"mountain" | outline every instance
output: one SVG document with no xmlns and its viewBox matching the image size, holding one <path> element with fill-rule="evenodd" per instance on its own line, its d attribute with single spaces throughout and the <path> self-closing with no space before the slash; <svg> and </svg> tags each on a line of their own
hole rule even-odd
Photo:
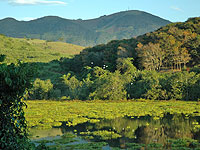
<svg viewBox="0 0 200 150">
<path fill-rule="evenodd" d="M 170 21 L 165 20 L 161 18 L 145 12 L 134 10 L 129 11 L 125 11 L 113 14 L 106 16 L 106 15 L 95 19 L 85 20 L 77 19 L 79 20 L 71 20 L 62 18 L 55 16 L 49 16 L 29 21 L 19 21 L 12 18 L 7 18 L 0 20 L 0 33 L 10 37 L 25 38 L 23 37 L 31 38 L 35 38 L 47 40 L 52 41 L 56 41 L 60 40 L 61 41 L 78 45 L 87 46 L 91 46 L 99 44 L 106 43 L 111 40 L 118 39 L 122 39 L 134 37 L 149 32 L 153 31 L 165 25 L 170 23 Z"/>
</svg>

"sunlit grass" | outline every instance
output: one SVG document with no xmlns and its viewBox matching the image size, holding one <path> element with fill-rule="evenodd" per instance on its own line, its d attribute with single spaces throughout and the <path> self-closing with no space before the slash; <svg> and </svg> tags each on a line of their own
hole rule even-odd
<svg viewBox="0 0 200 150">
<path fill-rule="evenodd" d="M 10 63 L 15 63 L 18 61 L 16 60 L 21 60 L 25 62 L 50 62 L 50 61 L 59 59 L 62 57 L 70 57 L 76 54 L 79 54 L 81 50 L 82 51 L 84 47 L 79 46 L 62 42 L 50 42 L 43 40 L 34 39 L 14 38 L 8 37 L 1 35 L 0 36 L 0 54 L 3 54 L 7 56 L 5 62 Z"/>
</svg>

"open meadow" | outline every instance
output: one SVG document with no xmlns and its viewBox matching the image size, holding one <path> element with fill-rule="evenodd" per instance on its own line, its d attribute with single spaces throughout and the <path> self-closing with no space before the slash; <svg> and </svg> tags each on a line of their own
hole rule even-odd
<svg viewBox="0 0 200 150">
<path fill-rule="evenodd" d="M 70 57 L 76 54 L 79 54 L 80 52 L 84 47 L 71 44 L 62 42 L 58 42 L 48 41 L 36 39 L 19 38 L 15 38 L 7 37 L 3 35 L 0 35 L 0 46 L 1 54 L 3 54 L 7 56 L 5 62 L 8 63 L 15 63 L 19 60 L 20 60 L 24 62 L 41 62 L 46 63 L 51 61 L 60 59 L 62 57 Z"/>
</svg>

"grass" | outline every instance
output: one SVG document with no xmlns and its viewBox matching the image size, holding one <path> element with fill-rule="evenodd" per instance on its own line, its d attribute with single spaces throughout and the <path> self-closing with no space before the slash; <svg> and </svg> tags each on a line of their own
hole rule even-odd
<svg viewBox="0 0 200 150">
<path fill-rule="evenodd" d="M 4 62 L 11 63 L 15 63 L 18 61 L 16 60 L 21 60 L 25 62 L 50 62 L 50 61 L 59 59 L 62 57 L 70 57 L 76 54 L 79 54 L 81 50 L 83 50 L 84 47 L 79 46 L 71 44 L 60 42 L 50 42 L 42 40 L 34 39 L 13 38 L 4 36 L 5 35 L 0 35 L 0 54 L 3 54 L 7 56 L 6 61 Z"/>
<path fill-rule="evenodd" d="M 29 43 L 33 45 L 37 45 L 42 47 L 51 49 L 56 51 L 57 53 L 64 54 L 72 55 L 79 54 L 80 52 L 84 47 L 68 43 L 62 42 L 50 42 L 43 40 L 35 39 L 32 39 L 28 40 L 28 44 Z M 25 38 L 24 40 L 26 40 Z"/>
</svg>

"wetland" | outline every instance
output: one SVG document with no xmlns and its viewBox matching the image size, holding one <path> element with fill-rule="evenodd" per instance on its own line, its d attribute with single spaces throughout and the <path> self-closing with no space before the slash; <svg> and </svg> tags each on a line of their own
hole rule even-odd
<svg viewBox="0 0 200 150">
<path fill-rule="evenodd" d="M 29 132 L 30 137 L 35 144 L 46 144 L 49 148 L 60 149 L 143 149 L 141 148 L 150 149 L 192 149 L 198 149 L 200 140 L 200 104 L 196 102 L 168 101 L 161 101 L 163 102 L 138 100 L 139 101 L 119 101 L 115 102 L 107 101 L 88 101 L 84 102 L 78 101 L 30 101 L 27 102 L 28 107 L 25 111 L 25 115 L 28 122 Z"/>
</svg>

